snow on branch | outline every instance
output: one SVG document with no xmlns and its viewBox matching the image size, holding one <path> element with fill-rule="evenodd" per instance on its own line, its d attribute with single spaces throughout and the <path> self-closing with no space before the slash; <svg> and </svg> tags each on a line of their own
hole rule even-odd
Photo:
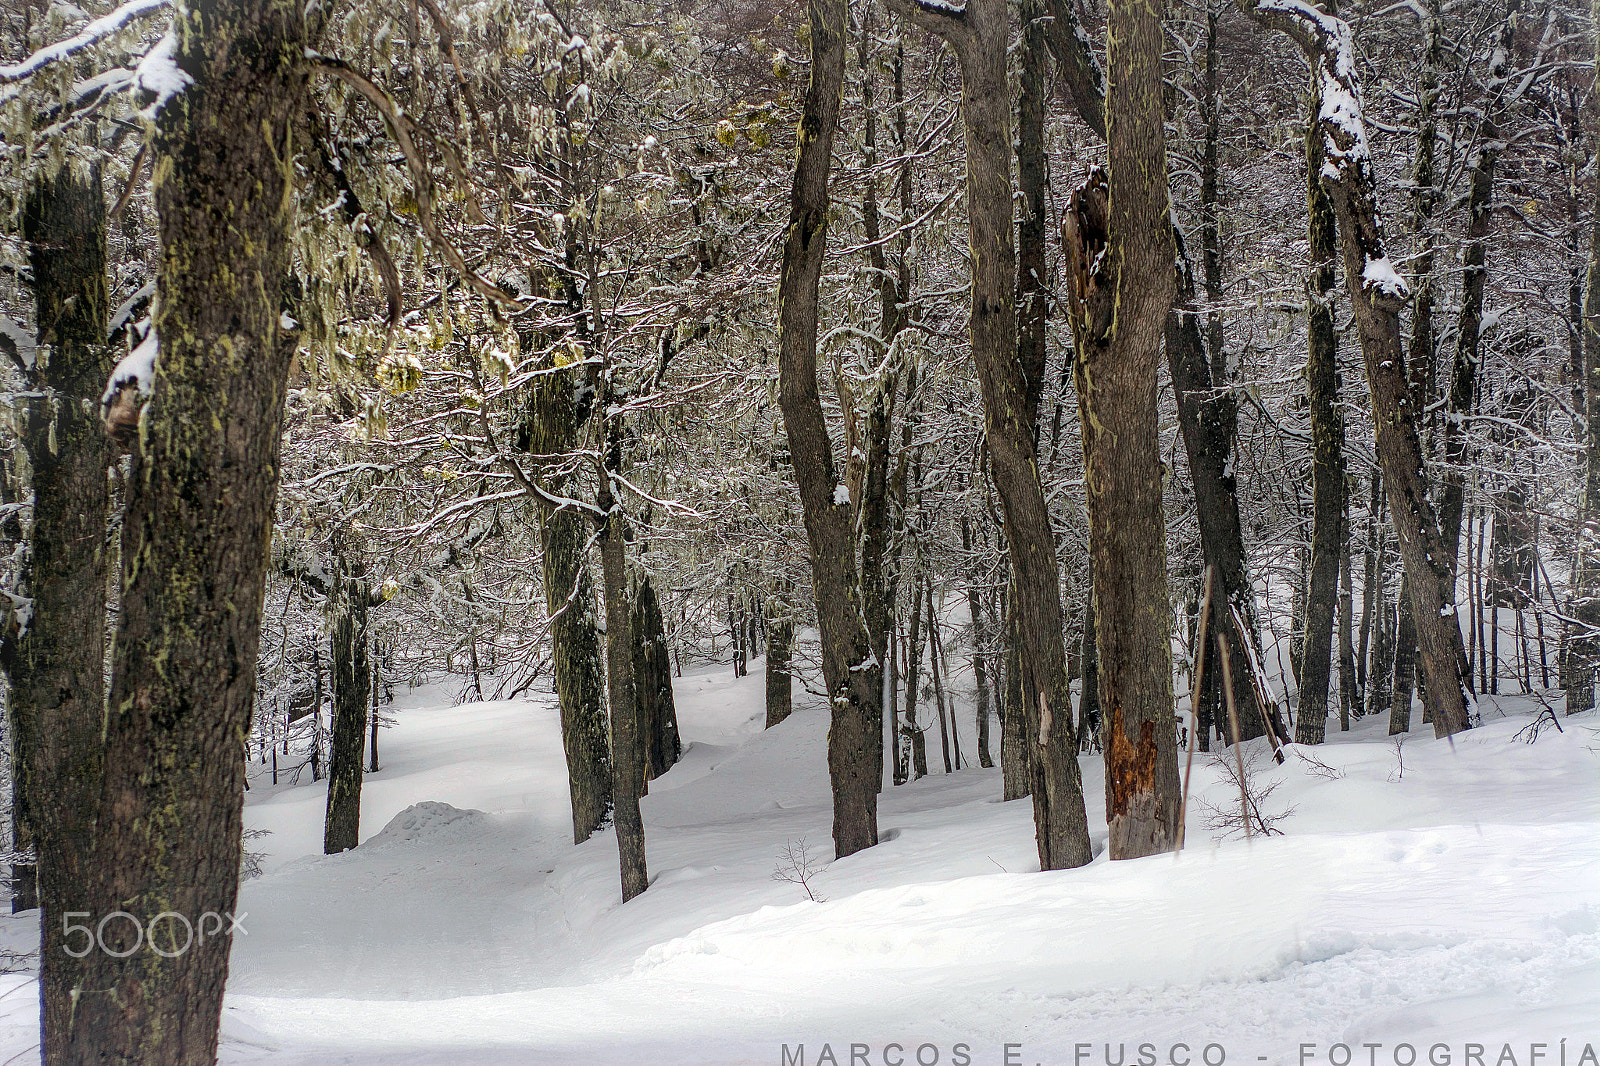
<svg viewBox="0 0 1600 1066">
<path fill-rule="evenodd" d="M 1353 33 L 1348 22 L 1325 13 L 1303 0 L 1239 0 L 1241 6 L 1257 23 L 1283 32 L 1294 38 L 1315 64 L 1321 104 L 1318 120 L 1324 131 L 1324 175 L 1337 181 L 1348 167 L 1364 168 L 1370 165 L 1370 151 L 1361 102 Z"/>
<path fill-rule="evenodd" d="M 57 62 L 77 54 L 103 41 L 119 32 L 136 20 L 167 8 L 171 0 L 129 0 L 113 12 L 91 22 L 71 38 L 43 48 L 16 64 L 0 66 L 0 85 L 26 80 Z"/>
<path fill-rule="evenodd" d="M 1320 104 L 1316 122 L 1322 133 L 1323 160 L 1318 176 L 1324 183 L 1344 187 L 1351 198 L 1362 201 L 1357 237 L 1363 261 L 1361 285 L 1384 300 L 1405 301 L 1410 290 L 1384 252 L 1381 221 L 1373 191 L 1372 159 L 1364 115 L 1353 32 L 1349 23 L 1302 0 L 1236 0 L 1241 10 L 1261 26 L 1280 31 L 1295 39 L 1314 66 Z"/>
<path fill-rule="evenodd" d="M 178 66 L 175 60 L 176 42 L 174 34 L 170 30 L 139 63 L 136 69 L 135 81 L 139 89 L 153 97 L 152 102 L 141 111 L 145 117 L 152 120 L 169 100 L 183 91 L 192 82 L 192 78 Z"/>
</svg>

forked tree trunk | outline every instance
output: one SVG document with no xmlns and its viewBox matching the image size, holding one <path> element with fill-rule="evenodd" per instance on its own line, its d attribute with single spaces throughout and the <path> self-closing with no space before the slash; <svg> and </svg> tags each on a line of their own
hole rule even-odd
<svg viewBox="0 0 1600 1066">
<path fill-rule="evenodd" d="M 1364 355 L 1376 429 L 1377 450 L 1413 602 L 1426 705 L 1432 710 L 1436 735 L 1443 737 L 1470 727 L 1470 679 L 1466 674 L 1465 652 L 1456 616 L 1454 576 L 1427 489 L 1417 416 L 1409 389 L 1398 316 L 1408 292 L 1386 255 L 1369 149 L 1360 107 L 1361 96 L 1350 26 L 1313 8 L 1265 6 L 1254 0 L 1236 0 L 1243 11 L 1262 25 L 1286 32 L 1299 43 L 1314 66 L 1324 101 L 1337 99 L 1347 106 L 1322 108 L 1319 121 L 1326 157 L 1321 176 L 1335 203 L 1354 315 Z"/>
<path fill-rule="evenodd" d="M 91 952 L 71 1016 L 67 1063 L 209 1066 L 215 1061 L 240 863 L 245 736 L 253 703 L 267 552 L 275 509 L 284 396 L 295 342 L 281 327 L 282 287 L 291 265 L 293 163 L 292 117 L 302 114 L 316 9 L 293 0 L 210 0 L 174 17 L 175 62 L 192 82 L 162 107 L 155 122 L 154 195 L 162 232 L 156 316 L 161 351 L 127 490 L 122 549 L 123 584 L 105 734 L 105 783 L 80 905 L 92 922 L 118 911 L 132 915 L 103 926 L 104 951 Z M 135 930 L 168 912 L 221 927 L 186 949 L 181 921 L 156 922 L 160 952 L 139 947 Z"/>
<path fill-rule="evenodd" d="M 959 10 L 942 3 L 890 0 L 891 8 L 944 38 L 958 55 L 962 71 L 962 110 L 967 176 L 966 188 L 972 273 L 969 332 L 984 408 L 991 472 L 1000 500 L 1014 580 L 1014 613 L 1019 628 L 1026 736 L 1031 747 L 1036 839 L 1042 870 L 1065 869 L 1087 864 L 1091 857 L 1076 749 L 1063 632 L 1063 616 L 1054 539 L 1041 482 L 1025 373 L 1018 359 L 1015 304 L 1016 256 L 1013 237 L 1011 116 L 1006 65 L 1010 10 L 1004 0 L 971 0 Z"/>
<path fill-rule="evenodd" d="M 812 63 L 798 134 L 798 149 L 779 287 L 780 400 L 808 538 L 822 652 L 823 677 L 831 708 L 828 757 L 833 799 L 835 857 L 846 856 L 878 843 L 876 802 L 882 765 L 872 763 L 882 716 L 882 663 L 874 654 L 864 618 L 849 500 L 835 462 L 817 384 L 818 285 L 826 249 L 829 170 L 842 90 L 846 38 L 845 0 L 808 0 Z"/>
<path fill-rule="evenodd" d="M 1094 588 L 1110 856 L 1115 860 L 1171 850 L 1177 827 L 1179 802 L 1156 379 L 1164 323 L 1173 303 L 1174 253 L 1166 180 L 1161 64 L 1163 30 L 1159 10 L 1138 0 L 1113 0 L 1107 24 L 1109 173 L 1097 171 L 1073 194 L 1064 234 L 1084 450 Z"/>
<path fill-rule="evenodd" d="M 84 178 L 65 168 L 34 183 L 25 199 L 20 228 L 28 246 L 39 346 L 23 364 L 29 392 L 45 394 L 28 401 L 20 436 L 32 473 L 33 516 L 17 592 L 31 599 L 31 618 L 18 618 L 13 602 L 0 639 L 0 658 L 9 680 L 6 702 L 11 745 L 17 851 L 32 846 L 39 862 L 20 871 L 15 909 L 40 908 L 41 943 L 39 981 L 45 1062 L 63 1062 L 74 992 L 87 962 L 65 951 L 64 916 L 82 902 L 82 884 L 92 864 L 94 819 L 99 798 L 103 758 L 100 733 L 106 639 L 108 468 L 112 447 L 93 409 L 111 366 L 104 342 L 107 307 L 105 208 L 98 170 Z"/>
<path fill-rule="evenodd" d="M 1336 280 L 1337 233 L 1333 205 L 1318 176 L 1323 162 L 1322 136 L 1313 117 L 1306 138 L 1310 264 L 1307 294 L 1308 324 L 1307 394 L 1312 434 L 1313 515 L 1309 577 L 1305 602 L 1305 625 L 1298 679 L 1299 705 L 1295 739 L 1302 744 L 1319 744 L 1325 739 L 1332 643 L 1345 503 L 1344 428 L 1339 406 L 1338 343 L 1331 303 Z M 1314 116 L 1321 111 L 1319 88 L 1314 82 L 1311 107 Z"/>
</svg>

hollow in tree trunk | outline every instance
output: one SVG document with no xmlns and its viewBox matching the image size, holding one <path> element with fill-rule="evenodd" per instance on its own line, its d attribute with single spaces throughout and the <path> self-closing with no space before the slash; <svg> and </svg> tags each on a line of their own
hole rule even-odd
<svg viewBox="0 0 1600 1066">
<path fill-rule="evenodd" d="M 1130 0 L 1113 0 L 1107 25 L 1109 171 L 1094 171 L 1072 195 L 1063 240 L 1068 266 L 1069 312 L 1075 340 L 1075 376 L 1080 404 L 1094 580 L 1095 616 L 1110 852 L 1113 860 L 1170 851 L 1176 832 L 1179 802 L 1156 380 L 1164 325 L 1174 296 L 1174 248 L 1169 216 L 1161 95 L 1162 22 L 1157 8 Z"/>
</svg>

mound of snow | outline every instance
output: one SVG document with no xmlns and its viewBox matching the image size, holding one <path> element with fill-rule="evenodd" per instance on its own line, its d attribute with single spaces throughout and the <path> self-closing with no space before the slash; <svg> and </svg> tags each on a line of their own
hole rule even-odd
<svg viewBox="0 0 1600 1066">
<path fill-rule="evenodd" d="M 420 843 L 445 843 L 477 836 L 489 823 L 488 816 L 482 811 L 474 809 L 462 809 L 440 801 L 425 801 L 409 806 L 393 817 L 383 829 L 366 843 L 366 847 L 382 847 Z"/>
</svg>

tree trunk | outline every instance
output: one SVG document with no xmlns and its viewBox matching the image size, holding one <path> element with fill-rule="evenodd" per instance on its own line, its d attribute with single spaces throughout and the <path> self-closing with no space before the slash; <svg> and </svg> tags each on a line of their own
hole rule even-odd
<svg viewBox="0 0 1600 1066">
<path fill-rule="evenodd" d="M 1431 421 L 1427 413 L 1432 400 L 1435 354 L 1435 345 L 1432 322 L 1435 302 L 1434 269 L 1438 237 L 1432 220 L 1440 198 L 1435 166 L 1438 82 L 1442 59 L 1439 15 L 1430 2 L 1422 2 L 1417 9 L 1425 38 L 1418 87 L 1417 141 L 1410 197 L 1412 224 L 1420 248 L 1414 263 L 1412 331 L 1408 356 L 1414 408 L 1418 412 L 1419 434 L 1427 422 L 1431 439 Z"/>
<path fill-rule="evenodd" d="M 1519 1 L 1508 0 L 1506 15 L 1488 75 L 1489 98 L 1485 101 L 1469 178 L 1467 247 L 1464 251 L 1462 293 L 1444 436 L 1446 465 L 1439 509 L 1442 540 L 1452 580 L 1457 572 L 1465 488 L 1466 441 L 1463 431 L 1466 417 L 1473 410 L 1480 353 L 1483 301 L 1487 270 L 1487 250 L 1492 219 L 1494 178 L 1500 146 L 1497 119 Z"/>
<path fill-rule="evenodd" d="M 1245 564 L 1245 552 L 1233 466 L 1237 413 L 1233 393 L 1214 379 L 1202 339 L 1194 277 L 1180 232 L 1174 227 L 1176 301 L 1165 322 L 1166 349 L 1195 500 L 1204 563 L 1217 566 L 1221 592 L 1253 629 L 1250 634 L 1238 634 L 1229 610 L 1218 610 L 1213 617 L 1214 632 L 1227 632 L 1233 693 L 1242 741 L 1265 734 L 1267 710 L 1259 706 L 1250 649 L 1260 647 L 1254 598 Z M 1218 644 L 1209 643 L 1202 719 L 1213 721 L 1220 701 L 1223 673 L 1216 659 Z M 1213 359 L 1223 359 L 1214 350 Z"/>
<path fill-rule="evenodd" d="M 31 469 L 32 519 L 16 591 L 31 608 L 31 617 L 20 617 L 14 599 L 5 619 L 0 658 L 9 679 L 6 703 L 12 752 L 15 850 L 35 849 L 38 866 L 18 864 L 13 910 L 41 907 L 40 991 L 44 1061 L 63 1062 L 74 994 L 86 963 L 64 951 L 63 917 L 81 901 L 82 884 L 93 861 L 93 829 L 103 764 L 101 735 L 106 640 L 108 468 L 112 447 L 92 407 L 111 367 L 105 345 L 107 306 L 105 210 L 99 172 L 93 170 L 86 180 L 64 167 L 51 178 L 37 179 L 25 198 L 20 228 L 28 249 L 39 345 L 24 372 L 28 392 L 45 394 L 28 400 L 19 438 Z"/>
<path fill-rule="evenodd" d="M 1081 651 L 1082 675 L 1080 685 L 1078 746 L 1080 750 L 1091 743 L 1095 750 L 1099 750 L 1102 725 L 1099 686 L 1099 666 L 1098 649 L 1095 634 L 1095 610 L 1091 567 L 1090 589 L 1085 598 L 1082 616 Z"/>
<path fill-rule="evenodd" d="M 293 151 L 289 117 L 302 113 L 313 30 L 299 0 L 214 0 L 175 18 L 175 62 L 193 81 L 156 118 L 154 184 L 162 247 L 154 327 L 161 340 L 152 396 L 139 423 L 140 444 L 127 485 L 122 551 L 123 584 L 105 736 L 105 780 L 96 827 L 97 844 L 78 909 L 95 921 L 118 910 L 134 917 L 104 925 L 105 951 L 91 952 L 71 1016 L 67 1063 L 209 1065 L 215 1061 L 241 855 L 243 752 L 254 696 L 265 568 L 276 499 L 284 394 L 296 341 L 282 328 L 282 287 L 291 265 Z M 179 921 L 157 922 L 163 951 L 137 950 L 134 930 L 168 911 L 197 924 L 208 914 L 223 928 L 186 950 Z"/>
<path fill-rule="evenodd" d="M 793 610 L 789 597 L 789 582 L 785 581 L 782 588 L 766 598 L 768 617 L 767 622 L 768 642 L 765 669 L 766 713 L 765 728 L 771 728 L 786 719 L 792 711 L 792 682 L 790 667 L 793 639 Z"/>
<path fill-rule="evenodd" d="M 1174 226 L 1176 299 L 1165 324 L 1167 358 L 1195 500 L 1204 565 L 1216 565 L 1223 596 L 1243 617 L 1251 632 L 1237 633 L 1230 611 L 1216 611 L 1211 620 L 1216 632 L 1226 632 L 1240 738 L 1248 740 L 1265 734 L 1268 708 L 1259 707 L 1251 648 L 1259 654 L 1261 647 L 1254 593 L 1249 582 L 1234 470 L 1237 417 L 1235 393 L 1227 387 L 1227 364 L 1221 315 L 1222 265 L 1219 220 L 1218 141 L 1220 137 L 1220 96 L 1216 67 L 1216 18 L 1208 13 L 1204 85 L 1205 141 L 1201 159 L 1201 238 L 1205 284 L 1210 305 L 1202 338 L 1194 272 L 1181 232 Z M 1218 643 L 1209 642 L 1201 721 L 1214 721 L 1220 706 L 1223 673 L 1216 659 Z"/>
<path fill-rule="evenodd" d="M 1046 164 L 1044 130 L 1046 106 L 1045 79 L 1047 60 L 1046 0 L 1021 0 L 1022 39 L 1015 147 L 1018 191 L 1016 298 L 1017 355 L 1023 372 L 1025 408 L 1031 421 L 1037 449 L 1037 415 L 1047 363 L 1046 334 L 1048 314 L 1048 293 L 1052 280 L 1046 246 Z"/>
<path fill-rule="evenodd" d="M 1176 835 L 1179 802 L 1156 379 L 1163 326 L 1173 300 L 1174 254 L 1166 178 L 1161 79 L 1162 25 L 1159 11 L 1150 5 L 1113 0 L 1107 26 L 1109 80 L 1106 105 L 1110 173 L 1095 171 L 1073 195 L 1065 235 L 1089 517 L 1111 859 L 1130 858 L 1170 850 Z"/>
<path fill-rule="evenodd" d="M 1008 801 L 1029 796 L 1032 788 L 1032 772 L 1029 762 L 1030 750 L 1026 733 L 1026 717 L 1023 710 L 1024 695 L 1020 657 L 1020 640 L 1016 635 L 1015 600 L 1014 587 L 1008 586 L 1003 623 L 1005 629 L 1004 652 L 1004 671 L 1002 699 L 1002 749 L 1001 756 L 1003 791 L 1003 800 Z"/>
<path fill-rule="evenodd" d="M 895 588 L 889 565 L 889 468 L 894 409 L 899 389 L 901 361 L 894 343 L 909 319 L 904 305 L 910 290 L 909 234 L 903 232 L 898 239 L 898 254 L 892 269 L 882 241 L 877 181 L 869 175 L 862 208 L 863 226 L 869 246 L 868 257 L 879 298 L 878 336 L 888 357 L 874 392 L 867 423 L 865 460 L 858 505 L 863 613 L 875 659 L 887 664 L 889 637 L 894 625 Z M 870 45 L 871 32 L 870 17 L 864 18 L 858 48 L 858 65 L 862 71 L 863 145 L 868 174 L 877 165 L 875 91 Z M 911 153 L 904 151 L 906 121 L 902 64 L 897 51 L 894 72 L 895 124 L 902 148 L 897 180 L 903 218 L 911 217 Z M 879 768 L 878 791 L 882 789 L 885 725 L 882 721 L 873 731 L 872 760 Z M 889 734 L 894 728 L 892 708 L 879 705 L 880 719 L 887 711 Z"/>
<path fill-rule="evenodd" d="M 558 700 L 573 819 L 574 843 L 581 843 L 606 822 L 612 811 L 612 781 L 605 694 L 606 683 L 587 557 L 588 532 L 583 518 L 573 510 L 556 510 L 538 500 L 542 579 L 550 625 L 554 687 Z M 535 458 L 536 465 L 548 470 L 577 447 L 580 419 L 572 371 L 541 373 L 531 380 L 523 439 L 525 451 Z M 547 482 L 555 492 L 565 483 L 547 475 Z"/>
<path fill-rule="evenodd" d="M 1368 507 L 1367 538 L 1364 554 L 1362 610 L 1357 651 L 1358 697 L 1358 717 L 1366 713 L 1366 688 L 1371 675 L 1368 666 L 1372 637 L 1381 602 L 1380 584 L 1382 579 L 1379 564 L 1381 539 L 1383 534 L 1381 508 L 1381 473 L 1374 471 L 1371 480 L 1371 493 Z"/>
<path fill-rule="evenodd" d="M 972 631 L 972 668 L 975 684 L 977 749 L 981 768 L 992 768 L 994 764 L 990 750 L 990 708 L 987 659 L 989 652 L 980 593 L 974 581 L 969 579 L 967 590 L 967 599 Z M 971 555 L 972 541 L 969 517 L 963 513 L 961 524 L 964 551 Z"/>
<path fill-rule="evenodd" d="M 953 771 L 951 756 L 951 739 L 942 678 L 942 645 L 939 623 L 932 594 L 931 579 L 925 578 L 925 593 L 927 600 L 929 627 L 929 670 L 934 689 L 939 726 L 942 755 L 947 775 Z"/>
<path fill-rule="evenodd" d="M 1013 238 L 1011 118 L 1006 63 L 1010 11 L 1004 0 L 970 0 L 962 9 L 911 0 L 890 0 L 890 7 L 948 40 L 959 58 L 962 71 L 962 109 L 967 175 L 966 187 L 972 281 L 969 327 L 974 362 L 983 400 L 991 472 L 1000 501 L 1012 569 L 1023 681 L 1026 736 L 1031 749 L 1036 838 L 1042 870 L 1065 869 L 1087 864 L 1092 858 L 1074 740 L 1055 543 L 1039 473 L 1034 433 L 1035 411 L 1028 404 L 1027 374 L 1017 356 L 1016 257 Z"/>
<path fill-rule="evenodd" d="M 1406 579 L 1402 578 L 1401 589 L 1397 599 L 1397 621 L 1393 651 L 1393 677 L 1390 693 L 1390 717 L 1389 736 L 1409 731 L 1412 698 L 1416 677 L 1416 630 L 1412 604 Z"/>
<path fill-rule="evenodd" d="M 382 683 L 378 643 L 374 641 L 370 650 L 371 676 L 370 738 L 370 757 L 369 772 L 376 773 L 380 768 L 378 752 L 378 733 L 380 725 L 379 711 L 380 705 L 380 691 Z"/>
<path fill-rule="evenodd" d="M 1574 630 L 1568 638 L 1567 665 L 1563 672 L 1567 714 L 1589 710 L 1595 706 L 1594 680 L 1596 663 L 1600 660 L 1600 174 L 1596 174 L 1591 215 L 1590 246 L 1583 310 L 1583 389 L 1586 418 L 1585 475 L 1581 517 L 1583 525 L 1575 569 L 1573 611 L 1583 630 Z M 1600 0 L 1591 5 L 1592 23 L 1596 28 L 1596 72 L 1592 101 L 1600 101 Z"/>
<path fill-rule="evenodd" d="M 1331 304 L 1334 286 L 1337 236 L 1333 205 L 1318 176 L 1323 164 L 1322 141 L 1315 116 L 1307 132 L 1306 147 L 1311 268 L 1307 292 L 1308 326 L 1307 395 L 1312 435 L 1313 512 L 1310 569 L 1305 602 L 1305 625 L 1298 677 L 1299 706 L 1295 739 L 1302 744 L 1320 744 L 1325 737 L 1330 679 L 1331 650 L 1345 505 L 1344 428 L 1339 406 L 1338 343 Z M 1318 87 L 1314 82 L 1311 106 L 1314 117 L 1322 108 Z"/>
<path fill-rule="evenodd" d="M 632 601 L 632 625 L 635 683 L 638 706 L 638 716 L 646 759 L 646 779 L 653 779 L 667 772 L 678 760 L 682 752 L 671 682 L 671 664 L 659 602 L 648 575 L 641 575 L 635 586 Z"/>
<path fill-rule="evenodd" d="M 1353 599 L 1349 511 L 1347 497 L 1343 518 L 1343 528 L 1341 534 L 1340 581 L 1338 619 L 1340 697 L 1340 731 L 1349 731 L 1352 714 L 1359 712 L 1359 698 L 1356 673 L 1356 659 L 1353 638 Z"/>
<path fill-rule="evenodd" d="M 917 718 L 917 709 L 920 693 L 918 681 L 924 639 L 923 626 L 923 600 L 917 591 L 922 579 L 919 566 L 920 556 L 915 556 L 908 584 L 912 594 L 912 611 L 908 635 L 906 675 L 905 716 L 904 731 L 910 751 L 911 781 L 928 775 L 926 752 L 926 727 L 920 725 Z"/>
<path fill-rule="evenodd" d="M 1392 672 L 1395 655 L 1395 612 L 1386 595 L 1381 575 L 1375 590 L 1376 619 L 1369 676 L 1367 714 L 1378 714 L 1391 705 Z M 1386 537 L 1385 544 L 1381 545 L 1378 557 L 1380 576 L 1386 553 Z"/>
<path fill-rule="evenodd" d="M 872 762 L 882 718 L 882 663 L 874 655 L 863 613 L 849 502 L 836 468 L 817 385 L 818 286 L 826 249 L 829 168 L 842 91 L 846 26 L 845 0 L 808 0 L 812 63 L 798 134 L 798 149 L 779 288 L 780 398 L 808 538 L 822 652 L 823 675 L 831 712 L 828 757 L 834 809 L 833 832 L 836 858 L 877 844 L 876 798 L 881 780 L 881 763 Z"/>
<path fill-rule="evenodd" d="M 647 762 L 634 677 L 634 648 L 626 574 L 624 513 L 611 492 L 608 465 L 596 502 L 605 517 L 599 525 L 606 631 L 607 698 L 611 709 L 611 730 L 613 818 L 618 843 L 622 899 L 625 903 L 645 891 L 649 884 L 640 801 L 646 784 Z M 613 427 L 608 426 L 608 452 L 614 456 L 617 450 Z"/>
<path fill-rule="evenodd" d="M 1355 107 L 1324 108 L 1318 119 L 1327 157 L 1320 174 L 1334 201 L 1344 253 L 1347 282 L 1365 360 L 1377 437 L 1377 450 L 1412 598 L 1426 702 L 1432 711 L 1436 735 L 1442 737 L 1470 728 L 1470 684 L 1456 613 L 1454 579 L 1435 513 L 1429 500 L 1417 419 L 1406 373 L 1398 316 L 1409 292 L 1387 258 L 1364 123 L 1359 112 L 1360 92 L 1348 25 L 1331 16 L 1308 17 L 1305 10 L 1259 6 L 1258 0 L 1237 0 L 1241 8 L 1260 23 L 1293 35 L 1314 65 L 1323 100 L 1338 99 Z"/>
<path fill-rule="evenodd" d="M 372 681 L 367 652 L 367 615 L 371 594 L 358 567 L 353 567 L 347 548 L 342 549 L 335 542 L 336 583 L 330 591 L 330 671 L 332 683 L 333 707 L 324 846 L 324 854 L 335 854 L 359 845 L 363 744 L 366 731 L 366 716 Z"/>
</svg>

